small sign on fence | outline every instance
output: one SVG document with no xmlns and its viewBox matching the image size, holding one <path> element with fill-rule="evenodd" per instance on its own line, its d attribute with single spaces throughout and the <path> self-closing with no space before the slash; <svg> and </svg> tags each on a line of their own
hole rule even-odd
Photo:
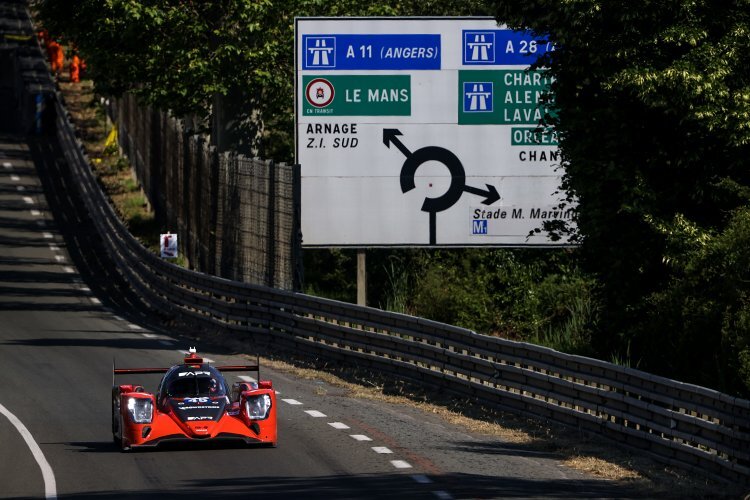
<svg viewBox="0 0 750 500">
<path fill-rule="evenodd" d="M 169 233 L 164 234 L 160 234 L 160 254 L 162 258 L 174 258 L 178 257 L 178 239 L 176 234 L 172 234 L 168 232 Z"/>
</svg>

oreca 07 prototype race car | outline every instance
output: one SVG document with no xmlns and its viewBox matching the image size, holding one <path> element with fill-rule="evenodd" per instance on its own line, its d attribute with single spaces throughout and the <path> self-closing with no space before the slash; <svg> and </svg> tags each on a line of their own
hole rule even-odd
<svg viewBox="0 0 750 500">
<path fill-rule="evenodd" d="M 221 372 L 259 372 L 259 365 L 211 366 L 196 354 L 195 348 L 191 348 L 182 363 L 168 368 L 113 368 L 113 376 L 124 375 L 164 373 L 156 394 L 147 393 L 142 386 L 130 384 L 113 385 L 112 396 L 112 429 L 114 442 L 124 450 L 145 447 L 152 447 L 168 441 L 193 441 L 240 440 L 246 443 L 277 446 L 277 434 L 276 396 L 271 381 L 237 382 L 230 387 Z"/>
</svg>

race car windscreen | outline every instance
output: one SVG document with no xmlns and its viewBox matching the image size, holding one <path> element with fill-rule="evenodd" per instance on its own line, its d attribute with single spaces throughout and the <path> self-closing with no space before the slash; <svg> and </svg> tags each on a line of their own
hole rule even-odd
<svg viewBox="0 0 750 500">
<path fill-rule="evenodd" d="M 172 381 L 169 385 L 168 392 L 168 396 L 179 398 L 205 396 L 212 397 L 225 395 L 224 386 L 216 378 L 206 375 L 193 375 L 191 374 Z"/>
</svg>

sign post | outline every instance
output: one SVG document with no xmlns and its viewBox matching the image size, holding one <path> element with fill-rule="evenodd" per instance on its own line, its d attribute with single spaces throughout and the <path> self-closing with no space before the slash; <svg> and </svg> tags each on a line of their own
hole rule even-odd
<svg viewBox="0 0 750 500">
<path fill-rule="evenodd" d="M 487 246 L 568 246 L 566 240 L 554 241 L 542 230 L 544 221 L 572 218 L 572 207 L 563 205 L 564 194 L 559 193 L 562 174 L 555 130 L 541 129 L 540 120 L 550 111 L 544 103 L 552 80 L 545 69 L 529 70 L 529 66 L 554 47 L 542 38 L 500 27 L 490 18 L 297 18 L 296 23 L 296 162 L 301 164 L 301 189 L 303 245 L 308 247 Z"/>
</svg>

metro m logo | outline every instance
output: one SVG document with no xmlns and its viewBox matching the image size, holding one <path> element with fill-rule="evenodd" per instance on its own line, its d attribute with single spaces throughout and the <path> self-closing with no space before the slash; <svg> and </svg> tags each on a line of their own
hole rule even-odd
<svg viewBox="0 0 750 500">
<path fill-rule="evenodd" d="M 488 219 L 480 219 L 478 220 L 472 220 L 472 234 L 478 235 L 484 235 L 488 234 Z"/>
</svg>

